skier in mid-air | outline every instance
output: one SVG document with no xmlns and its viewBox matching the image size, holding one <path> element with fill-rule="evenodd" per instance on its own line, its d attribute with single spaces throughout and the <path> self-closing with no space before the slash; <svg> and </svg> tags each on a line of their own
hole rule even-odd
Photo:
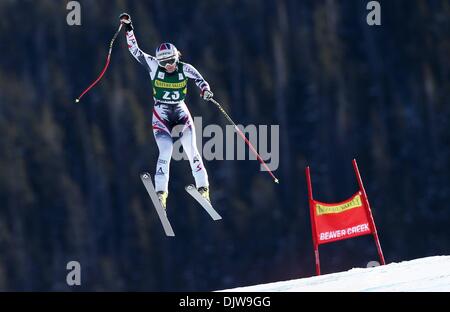
<svg viewBox="0 0 450 312">
<path fill-rule="evenodd" d="M 128 47 L 130 52 L 136 60 L 148 70 L 152 81 L 154 104 L 152 120 L 153 133 L 159 150 L 159 157 L 157 163 L 155 177 L 155 190 L 162 205 L 166 210 L 166 203 L 168 195 L 168 189 L 170 162 L 172 155 L 174 138 L 172 136 L 172 131 L 175 126 L 182 125 L 180 139 L 184 150 L 187 154 L 198 191 L 205 198 L 210 202 L 208 176 L 201 157 L 196 146 L 196 133 L 192 117 L 184 101 L 187 91 L 187 79 L 193 79 L 201 91 L 200 96 L 205 100 L 209 101 L 213 96 L 209 85 L 198 71 L 191 65 L 180 61 L 181 54 L 172 43 L 162 43 L 156 50 L 155 57 L 142 52 L 137 43 L 130 15 L 126 13 L 122 13 L 119 18 L 121 23 L 125 26 Z"/>
</svg>

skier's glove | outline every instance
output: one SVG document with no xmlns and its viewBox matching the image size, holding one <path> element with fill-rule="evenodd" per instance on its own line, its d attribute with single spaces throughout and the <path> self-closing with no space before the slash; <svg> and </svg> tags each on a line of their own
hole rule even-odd
<svg viewBox="0 0 450 312">
<path fill-rule="evenodd" d="M 133 30 L 134 28 L 132 24 L 131 18 L 129 14 L 125 13 L 122 13 L 119 17 L 121 23 L 125 26 L 125 30 L 128 32 Z"/>
<path fill-rule="evenodd" d="M 212 91 L 205 89 L 207 90 L 203 90 L 200 95 L 204 100 L 208 101 L 212 99 L 214 95 Z"/>
</svg>

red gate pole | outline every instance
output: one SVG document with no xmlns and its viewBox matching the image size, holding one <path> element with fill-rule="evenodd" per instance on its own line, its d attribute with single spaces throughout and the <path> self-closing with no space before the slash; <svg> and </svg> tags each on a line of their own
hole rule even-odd
<svg viewBox="0 0 450 312">
<path fill-rule="evenodd" d="M 357 163 L 356 164 L 356 159 L 353 159 L 352 163 L 353 163 L 354 170 L 356 175 L 360 190 L 363 196 L 363 201 L 364 199 L 366 208 L 366 213 L 368 218 L 372 233 L 373 234 L 378 253 L 380 261 L 382 265 L 385 265 L 385 261 L 384 257 L 379 240 L 379 239 L 375 223 L 372 214 L 370 206 L 368 199 L 360 174 Z"/>
<path fill-rule="evenodd" d="M 306 176 L 307 180 L 308 192 L 310 210 L 310 214 L 312 233 L 312 237 L 315 257 L 316 275 L 320 275 L 320 261 L 318 245 L 317 241 L 316 232 L 315 215 L 313 198 L 312 187 L 310 172 L 310 170 L 309 165 L 306 169 Z"/>
</svg>

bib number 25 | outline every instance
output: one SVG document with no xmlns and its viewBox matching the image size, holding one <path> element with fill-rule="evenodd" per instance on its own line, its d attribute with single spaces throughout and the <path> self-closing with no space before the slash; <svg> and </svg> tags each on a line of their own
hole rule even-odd
<svg viewBox="0 0 450 312">
<path fill-rule="evenodd" d="M 178 100 L 180 97 L 180 92 L 178 91 L 164 91 L 163 97 L 162 98 L 166 100 Z"/>
</svg>

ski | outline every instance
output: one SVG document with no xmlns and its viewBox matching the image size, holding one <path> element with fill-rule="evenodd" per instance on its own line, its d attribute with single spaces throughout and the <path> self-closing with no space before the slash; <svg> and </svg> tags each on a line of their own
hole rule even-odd
<svg viewBox="0 0 450 312">
<path fill-rule="evenodd" d="M 149 173 L 145 172 L 140 175 L 142 181 L 151 199 L 159 217 L 163 227 L 166 235 L 169 236 L 175 236 L 174 232 L 170 223 L 168 219 L 165 211 L 160 202 L 158 198 Z"/>
<path fill-rule="evenodd" d="M 212 219 L 216 221 L 222 219 L 222 218 L 212 206 L 211 203 L 202 196 L 194 185 L 189 185 L 185 187 L 185 190 L 203 207 L 211 217 Z"/>
</svg>

